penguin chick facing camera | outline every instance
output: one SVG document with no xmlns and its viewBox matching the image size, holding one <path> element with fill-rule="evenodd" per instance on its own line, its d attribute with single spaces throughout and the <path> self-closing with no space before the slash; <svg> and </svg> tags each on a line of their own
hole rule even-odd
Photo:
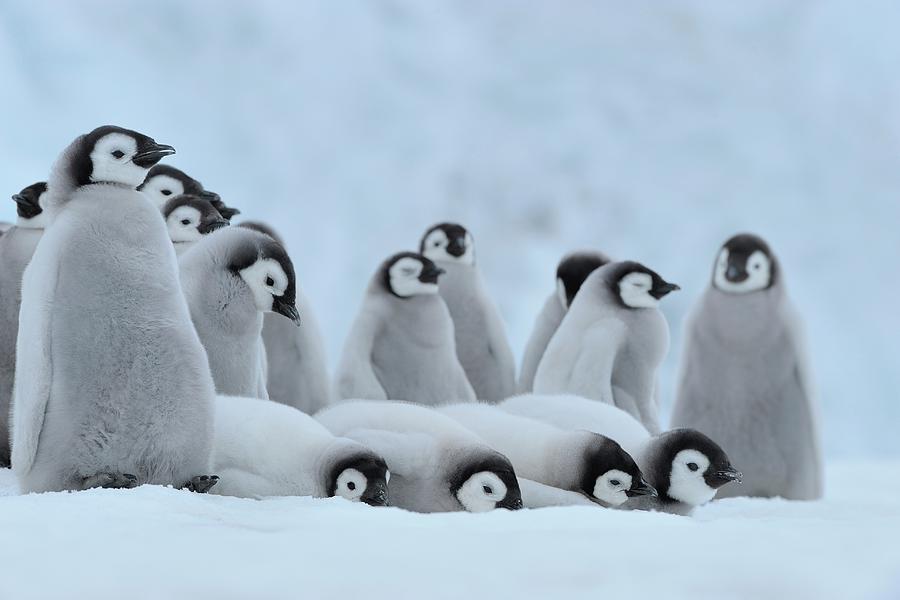
<svg viewBox="0 0 900 600">
<path fill-rule="evenodd" d="M 274 312 L 300 326 L 300 316 L 295 305 L 296 284 L 293 265 L 284 248 L 273 239 L 257 231 L 239 227 L 226 227 L 206 236 L 193 247 L 182 255 L 179 261 L 182 285 L 193 322 L 209 358 L 209 365 L 218 394 L 268 399 L 266 387 L 266 357 L 261 336 L 264 313 Z"/>
<path fill-rule="evenodd" d="M 784 272 L 769 245 L 757 235 L 741 234 L 731 238 L 719 249 L 709 286 L 685 320 L 685 336 L 679 384 L 671 425 L 697 428 L 722 441 L 729 454 L 743 466 L 746 481 L 740 489 L 728 489 L 726 494 L 809 500 L 820 498 L 823 492 L 823 469 L 818 414 L 801 319 L 787 295 Z"/>
<path fill-rule="evenodd" d="M 204 236 L 230 224 L 229 221 L 223 218 L 219 212 L 208 200 L 202 197 L 186 194 L 174 197 L 165 204 L 162 211 L 171 240 L 178 257 L 198 242 Z"/>
<path fill-rule="evenodd" d="M 198 180 L 194 179 L 182 171 L 169 165 L 159 164 L 151 168 L 144 181 L 137 189 L 143 193 L 162 211 L 166 203 L 176 196 L 185 195 L 197 196 L 210 202 L 223 218 L 229 221 L 236 215 L 241 213 L 238 209 L 226 206 L 217 193 L 207 190 Z"/>
<path fill-rule="evenodd" d="M 438 293 L 438 279 L 445 272 L 427 257 L 411 252 L 400 252 L 384 261 L 371 280 L 360 310 L 346 340 L 336 376 L 335 390 L 339 399 L 403 400 L 428 405 L 475 400 L 475 394 L 457 357 L 452 317 Z"/>
</svg>

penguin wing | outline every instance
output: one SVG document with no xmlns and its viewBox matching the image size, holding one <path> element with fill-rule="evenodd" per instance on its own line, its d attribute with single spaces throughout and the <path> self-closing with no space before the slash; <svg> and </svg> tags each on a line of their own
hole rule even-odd
<svg viewBox="0 0 900 600">
<path fill-rule="evenodd" d="M 349 431 L 343 436 L 356 441 L 370 449 L 384 458 L 391 473 L 397 475 L 408 478 L 420 476 L 424 473 L 429 474 L 434 469 L 430 458 L 435 455 L 434 450 L 436 446 L 435 439 L 429 435 L 417 433 L 402 433 L 383 430 L 359 428 Z"/>
<path fill-rule="evenodd" d="M 373 367 L 373 355 L 374 343 L 381 329 L 382 316 L 375 311 L 368 310 L 358 317 L 345 345 L 337 375 L 335 387 L 337 398 L 348 399 L 387 400 L 387 392 L 378 378 Z"/>
<path fill-rule="evenodd" d="M 527 393 L 532 391 L 535 375 L 541 360 L 551 339 L 555 333 L 564 315 L 563 309 L 555 295 L 551 294 L 545 303 L 535 322 L 534 327 L 526 345 L 522 361 L 517 387 L 518 393 Z"/>
</svg>

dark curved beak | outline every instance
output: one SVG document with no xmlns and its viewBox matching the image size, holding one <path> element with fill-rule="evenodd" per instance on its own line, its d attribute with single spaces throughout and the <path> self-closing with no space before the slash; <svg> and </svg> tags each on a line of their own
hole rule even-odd
<svg viewBox="0 0 900 600">
<path fill-rule="evenodd" d="M 360 501 L 372 506 L 388 506 L 388 491 L 386 481 L 377 481 L 368 485 L 366 490 L 360 498 Z"/>
<path fill-rule="evenodd" d="M 726 279 L 730 282 L 735 283 L 740 283 L 748 278 L 748 273 L 744 267 L 734 264 L 729 264 L 725 274 Z"/>
<path fill-rule="evenodd" d="M 163 144 L 159 144 L 155 143 L 148 144 L 131 159 L 133 163 L 143 168 L 149 168 L 155 165 L 163 158 L 170 155 L 175 154 L 175 149 L 171 146 Z"/>
<path fill-rule="evenodd" d="M 655 488 L 643 479 L 640 479 L 638 483 L 624 492 L 628 498 L 640 496 L 657 496 L 658 494 Z"/>
<path fill-rule="evenodd" d="M 460 257 L 464 255 L 466 250 L 465 245 L 465 238 L 454 238 L 448 243 L 447 250 L 448 254 L 455 257 Z"/>
<path fill-rule="evenodd" d="M 436 266 L 432 266 L 434 267 L 429 267 L 423 270 L 419 277 L 420 282 L 425 283 L 431 283 L 435 284 L 438 283 L 438 279 L 441 275 L 445 273 L 445 270 Z"/>
<path fill-rule="evenodd" d="M 218 218 L 202 222 L 198 229 L 198 230 L 201 235 L 205 235 L 214 231 L 230 225 L 229 221 L 223 218 Z"/>
<path fill-rule="evenodd" d="M 28 197 L 20 193 L 12 195 L 12 199 L 15 203 L 20 204 L 30 204 L 30 201 Z"/>
<path fill-rule="evenodd" d="M 677 284 L 669 283 L 665 283 L 654 287 L 650 292 L 651 295 L 658 300 L 662 298 L 671 292 L 680 290 L 681 288 Z"/>
<path fill-rule="evenodd" d="M 301 320 L 299 312 L 294 304 L 286 302 L 280 297 L 274 297 L 273 304 L 273 311 L 286 317 L 292 321 L 298 326 L 301 324 Z"/>
<path fill-rule="evenodd" d="M 708 479 L 711 487 L 717 488 L 731 482 L 742 483 L 742 473 L 730 466 L 728 467 L 711 473 Z"/>
<path fill-rule="evenodd" d="M 519 510 L 524 507 L 522 499 L 520 494 L 514 494 L 508 493 L 506 498 L 496 504 L 497 508 L 501 508 L 509 510 Z"/>
</svg>

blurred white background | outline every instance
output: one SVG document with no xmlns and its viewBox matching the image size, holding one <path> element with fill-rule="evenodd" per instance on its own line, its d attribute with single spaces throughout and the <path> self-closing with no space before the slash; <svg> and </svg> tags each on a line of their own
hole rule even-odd
<svg viewBox="0 0 900 600">
<path fill-rule="evenodd" d="M 7 196 L 45 176 L 57 153 L 77 135 L 107 122 L 137 129 L 178 148 L 171 163 L 189 172 L 251 218 L 268 220 L 287 237 L 301 286 L 313 302 L 334 364 L 368 279 L 382 257 L 415 246 L 424 227 L 438 220 L 458 220 L 474 232 L 482 269 L 508 323 L 513 350 L 520 356 L 534 318 L 552 286 L 557 258 L 570 249 L 593 246 L 617 257 L 639 259 L 685 289 L 663 303 L 673 329 L 673 345 L 663 378 L 664 403 L 671 405 L 683 314 L 705 286 L 718 245 L 736 231 L 751 230 L 766 237 L 780 256 L 794 300 L 805 315 L 823 406 L 826 449 L 831 457 L 900 455 L 899 342 L 900 268 L 900 37 L 900 4 L 889 0 L 758 1 L 752 3 L 613 1 L 530 2 L 519 0 L 421 2 L 400 0 L 274 2 L 86 1 L 74 2 L 0 2 L 0 183 Z M 13 220 L 12 201 L 0 203 L 0 219 Z"/>
</svg>

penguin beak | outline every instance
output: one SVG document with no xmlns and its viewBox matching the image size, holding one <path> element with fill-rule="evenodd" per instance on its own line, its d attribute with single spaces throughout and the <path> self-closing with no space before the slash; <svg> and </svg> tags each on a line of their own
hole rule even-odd
<svg viewBox="0 0 900 600">
<path fill-rule="evenodd" d="M 742 483 L 742 473 L 730 466 L 726 468 L 716 471 L 710 474 L 708 478 L 708 482 L 711 487 L 717 488 L 731 482 Z"/>
<path fill-rule="evenodd" d="M 23 194 L 19 193 L 12 195 L 12 200 L 16 203 L 21 205 L 24 204 L 29 204 L 30 202 L 29 198 Z"/>
<path fill-rule="evenodd" d="M 209 220 L 202 223 L 198 228 L 198 230 L 201 235 L 205 235 L 214 231 L 230 225 L 230 223 L 228 220 L 221 218 L 217 218 L 215 219 Z"/>
<path fill-rule="evenodd" d="M 668 294 L 673 291 L 677 291 L 681 289 L 677 284 L 670 283 L 666 283 L 656 286 L 648 293 L 652 296 L 658 300 L 662 298 Z"/>
<path fill-rule="evenodd" d="M 747 279 L 748 275 L 746 269 L 739 265 L 730 263 L 726 271 L 725 276 L 728 281 L 734 283 L 739 283 Z"/>
<path fill-rule="evenodd" d="M 359 500 L 371 506 L 387 506 L 388 502 L 388 493 L 386 481 L 380 481 L 380 480 L 368 485 L 366 490 Z"/>
<path fill-rule="evenodd" d="M 503 508 L 509 510 L 519 510 L 524 507 L 523 502 L 520 495 L 513 495 L 511 498 L 509 494 L 501 501 L 497 503 L 496 508 Z"/>
<path fill-rule="evenodd" d="M 453 238 L 449 243 L 447 247 L 447 252 L 452 256 L 458 258 L 464 255 L 466 250 L 465 245 L 465 238 Z"/>
<path fill-rule="evenodd" d="M 163 157 L 175 154 L 175 149 L 171 146 L 163 144 L 158 144 L 154 142 L 145 145 L 143 149 L 132 158 L 133 163 L 140 167 L 148 169 L 158 163 Z"/>
<path fill-rule="evenodd" d="M 628 498 L 640 496 L 658 496 L 657 490 L 654 487 L 644 480 L 640 479 L 637 485 L 632 486 L 632 487 L 624 492 Z"/>
<path fill-rule="evenodd" d="M 204 190 L 198 195 L 202 198 L 214 204 L 221 201 L 220 195 L 214 192 L 208 190 Z"/>
<path fill-rule="evenodd" d="M 301 320 L 299 312 L 294 304 L 286 302 L 280 297 L 274 297 L 272 311 L 282 315 L 293 321 L 295 325 L 299 326 L 301 324 Z"/>
<path fill-rule="evenodd" d="M 445 270 L 436 266 L 431 267 L 426 267 L 420 275 L 419 280 L 423 283 L 430 283 L 434 284 L 438 283 L 438 279 L 441 275 L 445 273 Z"/>
</svg>

